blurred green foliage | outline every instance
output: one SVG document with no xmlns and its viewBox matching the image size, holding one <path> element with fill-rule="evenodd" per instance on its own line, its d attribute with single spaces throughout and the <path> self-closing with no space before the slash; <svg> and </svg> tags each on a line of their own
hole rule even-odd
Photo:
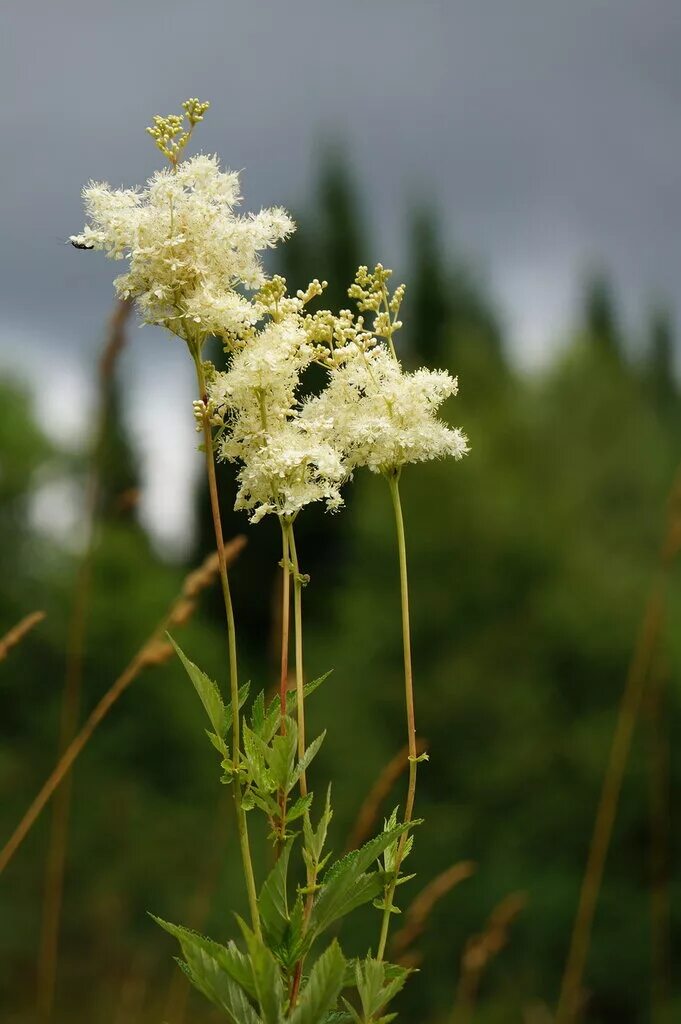
<svg viewBox="0 0 681 1024">
<path fill-rule="evenodd" d="M 409 865 L 419 877 L 402 891 L 402 902 L 455 861 L 473 859 L 478 870 L 436 905 L 418 947 L 425 959 L 402 997 L 403 1020 L 443 1021 L 451 1017 L 463 947 L 505 895 L 522 890 L 528 903 L 482 980 L 476 1022 L 520 1021 L 530 1005 L 555 1001 L 617 706 L 664 531 L 665 502 L 681 452 L 681 398 L 673 370 L 674 340 L 668 313 L 656 305 L 642 338 L 627 338 L 608 279 L 594 275 L 585 288 L 581 322 L 548 370 L 525 376 L 512 367 L 499 318 L 484 285 L 463 261 L 443 252 L 435 212 L 421 208 L 411 219 L 403 359 L 445 365 L 459 374 L 461 391 L 449 414 L 469 435 L 473 452 L 461 465 L 435 464 L 408 470 L 403 489 L 410 555 L 418 726 L 432 757 L 420 772 L 417 811 L 424 818 Z M 146 917 L 146 911 L 197 924 L 221 939 L 234 932 L 231 909 L 244 910 L 231 812 L 206 746 L 200 710 L 180 665 L 173 661 L 143 674 L 118 704 L 77 763 L 55 1022 L 129 1024 L 177 1020 L 183 985 L 173 978 L 172 945 Z M 300 521 L 299 548 L 312 582 L 306 594 L 307 664 L 310 677 L 333 667 L 333 678 L 309 701 L 310 733 L 330 727 L 312 775 L 319 788 L 334 780 L 334 847 L 340 851 L 364 796 L 381 769 L 402 745 L 404 732 L 396 558 L 388 493 L 383 480 L 359 474 L 350 489 L 347 512 L 335 519 L 313 509 Z M 22 388 L 5 380 L 0 393 L 0 624 L 7 628 L 32 608 L 45 608 L 49 617 L 0 667 L 0 841 L 7 837 L 54 762 L 59 702 L 77 555 L 34 529 L 30 512 L 36 489 L 57 478 L 83 485 L 85 460 L 49 444 Z M 625 1024 L 651 1019 L 650 776 L 652 759 L 680 728 L 681 588 L 675 573 L 657 668 L 666 684 L 664 728 L 653 740 L 646 703 L 628 772 L 588 964 L 589 1021 Z M 138 484 L 136 463 L 113 380 L 107 397 L 108 429 L 102 456 L 104 495 L 95 547 L 85 671 L 87 709 L 106 690 L 165 612 L 189 566 L 163 563 L 120 495 Z M 341 306 L 357 263 L 369 261 L 355 189 L 336 153 L 328 156 L 313 205 L 287 249 L 283 269 L 293 290 L 314 276 L 330 280 L 328 301 Z M 48 814 L 44 815 L 0 881 L 0 1003 L 3 1022 L 31 1022 Z M 233 573 L 244 677 L 269 687 L 277 679 L 276 624 L 278 532 L 269 522 L 252 529 L 230 509 L 229 472 L 221 471 L 227 535 L 246 531 L 250 542 Z M 226 670 L 218 593 L 204 595 L 202 609 L 182 631 L 182 647 L 224 683 Z M 671 963 L 681 952 L 681 897 L 678 872 L 669 870 Z M 199 526 L 191 566 L 212 546 L 204 488 L 196 496 Z M 378 937 L 378 913 L 366 911 L 358 934 L 342 936 L 349 953 Z M 669 785 L 673 799 L 681 787 L 681 766 L 672 748 Z M 187 1021 L 210 1021 L 212 1013 L 192 997 Z M 672 865 L 681 837 L 675 820 L 668 853 Z M 670 995 L 681 1014 L 678 979 Z M 385 813 L 403 794 L 398 784 Z"/>
</svg>

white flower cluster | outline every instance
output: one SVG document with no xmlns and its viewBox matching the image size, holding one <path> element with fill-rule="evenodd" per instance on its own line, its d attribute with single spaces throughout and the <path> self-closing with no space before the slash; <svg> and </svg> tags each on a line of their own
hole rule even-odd
<svg viewBox="0 0 681 1024">
<path fill-rule="evenodd" d="M 210 414 L 221 429 L 218 451 L 222 458 L 239 463 L 236 507 L 250 510 L 253 522 L 270 513 L 292 517 L 310 502 L 324 501 L 332 511 L 342 506 L 341 486 L 359 466 L 390 475 L 406 464 L 449 456 L 459 459 L 468 451 L 465 435 L 438 419 L 437 412 L 444 401 L 457 392 L 457 380 L 444 371 L 405 371 L 394 353 L 393 334 L 401 325 L 397 318 L 404 289 L 400 287 L 391 299 L 385 286 L 389 273 L 379 266 L 373 274 L 361 267 L 351 293 L 362 310 L 375 314 L 372 327 L 346 309 L 336 316 L 327 310 L 307 315 L 303 307 L 323 289 L 317 281 L 295 298 L 286 297 L 283 279 L 273 278 L 254 300 L 272 318 L 232 353 L 229 370 L 214 375 L 209 386 Z M 315 361 L 327 370 L 327 384 L 318 394 L 301 398 L 301 375 Z"/>
<path fill-rule="evenodd" d="M 233 212 L 241 200 L 238 173 L 221 171 L 217 157 L 199 155 L 153 174 L 143 189 L 112 189 L 106 184 L 91 183 L 82 191 L 88 222 L 82 234 L 70 238 L 78 246 L 104 250 L 110 258 L 129 260 L 129 270 L 114 282 L 121 298 L 133 298 L 146 322 L 160 324 L 187 340 L 197 334 L 214 334 L 228 341 L 257 319 L 257 310 L 236 288 L 241 285 L 249 289 L 259 288 L 265 280 L 260 254 L 290 234 L 295 226 L 285 210 L 273 207 L 248 216 Z"/>
<path fill-rule="evenodd" d="M 408 463 L 421 462 L 449 456 L 459 459 L 468 452 L 467 440 L 460 430 L 449 427 L 436 416 L 437 410 L 447 398 L 457 393 L 457 380 L 444 371 L 421 369 L 407 373 L 383 343 L 364 351 L 351 342 L 336 353 L 335 364 L 330 371 L 328 384 L 320 394 L 306 402 L 303 412 L 303 421 L 320 429 L 330 431 L 343 452 L 345 464 L 349 471 L 364 466 L 375 473 L 391 473 Z"/>
<path fill-rule="evenodd" d="M 307 504 L 322 500 L 331 511 L 342 506 L 341 486 L 359 466 L 391 476 L 405 464 L 449 456 L 459 459 L 468 451 L 466 436 L 437 419 L 438 408 L 457 391 L 457 381 L 444 371 L 405 372 L 395 353 L 394 334 L 402 325 L 398 317 L 405 287 L 389 292 L 389 269 L 360 267 L 349 292 L 359 311 L 306 313 L 307 304 L 322 293 L 326 283 L 316 280 L 294 297 L 288 296 L 283 278 L 265 276 L 260 255 L 295 230 L 289 215 L 278 207 L 250 216 L 234 212 L 241 200 L 238 174 L 222 171 L 217 158 L 203 155 L 181 160 L 195 126 L 201 121 L 209 105 L 193 98 L 183 103 L 183 114 L 156 118 L 148 131 L 171 166 L 154 174 L 143 189 L 117 189 L 91 182 L 83 191 L 88 223 L 82 234 L 70 238 L 77 247 L 103 250 L 110 258 L 128 260 L 128 271 L 114 282 L 120 297 L 134 299 L 146 322 L 161 324 L 188 343 L 203 388 L 205 371 L 201 367 L 201 347 L 209 336 L 221 337 L 231 358 L 226 372 L 209 372 L 206 397 L 194 404 L 197 417 L 204 423 L 206 414 L 218 429 L 216 444 L 219 457 L 239 464 L 236 507 L 249 511 L 253 522 L 270 513 L 292 518 Z M 314 361 L 327 368 L 327 384 L 317 395 L 302 396 L 302 377 Z"/>
<path fill-rule="evenodd" d="M 270 321 L 232 354 L 229 370 L 214 374 L 208 385 L 209 404 L 213 420 L 225 427 L 217 448 L 219 457 L 239 463 L 238 488 L 235 507 L 251 511 L 251 521 L 256 522 L 269 513 L 293 517 L 306 505 L 316 501 L 325 501 L 329 509 L 337 509 L 343 504 L 339 489 L 347 474 L 341 452 L 326 434 L 300 418 L 299 392 L 301 375 L 315 358 L 315 349 L 309 340 L 299 313 L 287 312 L 281 319 Z"/>
</svg>

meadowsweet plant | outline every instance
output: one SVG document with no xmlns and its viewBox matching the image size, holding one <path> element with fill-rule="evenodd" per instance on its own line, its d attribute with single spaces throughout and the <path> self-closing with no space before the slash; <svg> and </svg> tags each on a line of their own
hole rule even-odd
<svg viewBox="0 0 681 1024">
<path fill-rule="evenodd" d="M 438 407 L 457 391 L 457 381 L 444 371 L 404 369 L 395 345 L 404 285 L 391 290 L 389 269 L 360 267 L 348 293 L 357 311 L 317 309 L 327 283 L 316 280 L 292 296 L 283 278 L 266 274 L 260 256 L 295 230 L 291 218 L 280 207 L 242 215 L 238 174 L 223 170 L 216 156 L 185 157 L 186 147 L 209 105 L 190 98 L 179 115 L 155 117 L 148 131 L 168 163 L 140 189 L 118 189 L 92 182 L 84 189 L 87 226 L 70 240 L 80 249 L 99 249 L 128 267 L 114 282 L 118 295 L 134 300 L 144 322 L 161 325 L 184 343 L 196 370 L 197 390 L 194 411 L 206 464 L 227 626 L 229 698 L 179 647 L 175 647 L 206 711 L 209 741 L 218 753 L 222 781 L 232 788 L 249 914 L 248 922 L 237 917 L 239 937 L 222 944 L 157 918 L 159 924 L 179 940 L 182 966 L 192 983 L 237 1024 L 314 1024 L 343 1018 L 361 1024 L 383 1024 L 394 1016 L 386 1010 L 407 979 L 408 971 L 384 959 L 397 886 L 408 880 L 401 869 L 413 842 L 417 764 L 428 757 L 417 749 L 411 656 L 406 540 L 398 483 L 407 464 L 449 456 L 459 460 L 468 450 L 465 436 L 438 418 Z M 379 835 L 335 862 L 327 843 L 332 811 L 330 785 L 320 801 L 308 785 L 308 772 L 325 734 L 307 741 L 304 702 L 326 677 L 304 681 L 302 594 L 310 579 L 301 571 L 294 525 L 309 504 L 321 501 L 332 514 L 343 508 L 343 489 L 363 467 L 386 478 L 394 510 L 400 582 L 409 773 L 406 807 L 392 811 Z M 251 701 L 248 686 L 239 684 L 235 618 L 226 563 L 215 471 L 216 459 L 236 464 L 235 505 L 255 523 L 277 517 L 282 539 L 281 667 L 278 692 L 268 701 L 262 689 Z M 359 906 L 372 902 L 378 909 L 376 952 L 348 960 L 330 930 Z M 266 816 L 274 866 L 262 880 L 254 876 L 248 822 L 253 813 Z M 206 340 L 219 337 L 229 358 L 222 372 L 202 358 Z M 303 391 L 302 378 L 313 363 L 324 367 L 325 379 L 318 393 Z M 290 632 L 294 638 L 295 688 L 288 690 Z"/>
</svg>

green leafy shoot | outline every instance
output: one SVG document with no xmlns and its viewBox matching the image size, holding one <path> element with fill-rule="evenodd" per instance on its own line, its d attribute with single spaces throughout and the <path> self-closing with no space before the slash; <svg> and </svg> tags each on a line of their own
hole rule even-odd
<svg viewBox="0 0 681 1024">
<path fill-rule="evenodd" d="M 309 941 L 320 934 L 332 924 L 357 907 L 375 898 L 384 888 L 385 876 L 382 871 L 367 872 L 369 868 L 386 848 L 408 829 L 420 824 L 420 819 L 409 823 L 401 823 L 383 832 L 357 850 L 351 852 L 330 867 L 324 877 L 313 906 L 308 937 Z"/>
<path fill-rule="evenodd" d="M 167 634 L 169 639 L 180 659 L 202 703 L 213 730 L 207 730 L 208 738 L 227 763 L 223 765 L 229 775 L 233 766 L 228 763 L 229 753 L 226 739 L 233 722 L 233 715 L 231 703 L 224 704 L 218 685 L 212 680 L 188 658 L 171 636 Z M 250 684 L 246 682 L 239 690 L 239 711 L 248 699 Z"/>
<path fill-rule="evenodd" d="M 380 867 L 384 875 L 386 884 L 384 890 L 383 897 L 374 901 L 374 906 L 382 911 L 388 907 L 388 890 L 393 883 L 397 886 L 405 883 L 412 879 L 414 875 L 406 875 L 400 874 L 395 878 L 398 860 L 398 850 L 402 837 L 390 843 L 384 850 Z M 398 807 L 395 807 L 388 819 L 384 820 L 384 831 L 391 831 L 397 824 Z M 400 863 L 400 866 L 410 853 L 413 846 L 413 834 L 409 834 L 404 842 L 404 846 Z M 394 914 L 402 913 L 393 901 L 390 906 L 390 912 Z"/>
<path fill-rule="evenodd" d="M 313 966 L 308 979 L 300 994 L 298 1001 L 289 1018 L 292 1024 L 320 1024 L 335 1007 L 343 985 L 346 967 L 346 962 L 338 943 L 334 940 Z"/>
<path fill-rule="evenodd" d="M 397 1014 L 382 1014 L 382 1012 L 403 987 L 410 972 L 406 969 L 377 960 L 368 955 L 364 961 L 358 960 L 355 965 L 355 974 L 354 983 L 360 997 L 361 1013 L 357 1011 L 348 1000 L 344 999 L 343 1002 L 355 1024 L 388 1024 Z"/>
</svg>

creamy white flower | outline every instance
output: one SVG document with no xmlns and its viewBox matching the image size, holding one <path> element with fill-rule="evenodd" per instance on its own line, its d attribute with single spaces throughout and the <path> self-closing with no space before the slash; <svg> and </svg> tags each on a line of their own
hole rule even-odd
<svg viewBox="0 0 681 1024">
<path fill-rule="evenodd" d="M 293 419 L 278 425 L 276 430 L 263 432 L 254 444 L 241 448 L 241 465 L 237 476 L 238 488 L 235 509 L 254 510 L 250 520 L 255 523 L 269 513 L 288 516 L 294 516 L 311 502 L 324 501 L 331 510 L 339 509 L 343 503 L 340 487 L 347 474 L 341 455 L 330 442 L 318 437 L 301 420 Z M 227 443 L 222 451 L 234 451 Z"/>
<path fill-rule="evenodd" d="M 420 369 L 413 373 L 406 372 L 383 343 L 365 349 L 350 341 L 340 350 L 336 350 L 327 385 L 323 392 L 304 403 L 300 418 L 314 431 L 330 434 L 342 450 L 349 469 L 365 466 L 374 472 L 389 473 L 408 463 L 420 462 L 449 456 L 459 459 L 468 452 L 467 438 L 459 429 L 451 428 L 437 417 L 437 410 L 448 397 L 457 394 L 457 380 L 445 371 Z"/>
<path fill-rule="evenodd" d="M 134 298 L 146 322 L 162 324 L 184 337 L 188 336 L 184 321 L 197 326 L 189 329 L 192 335 L 218 334 L 228 340 L 254 322 L 258 315 L 234 289 L 243 286 L 248 289 L 260 288 L 265 279 L 260 254 L 294 231 L 292 219 L 280 208 L 265 209 L 255 214 L 241 215 L 233 212 L 241 200 L 237 173 L 221 171 L 217 157 L 199 155 L 178 164 L 176 169 L 163 169 L 154 174 L 143 189 L 112 189 L 106 184 L 90 183 L 83 192 L 88 223 L 82 235 L 72 237 L 72 241 L 105 251 L 110 258 L 129 260 L 129 270 L 114 282 L 120 297 Z"/>
<path fill-rule="evenodd" d="M 215 374 L 207 386 L 212 419 L 223 425 L 217 453 L 222 459 L 240 463 L 235 508 L 250 510 L 253 523 L 270 513 L 293 516 L 311 502 L 324 501 L 331 510 L 342 506 L 340 487 L 347 474 L 342 455 L 331 434 L 320 429 L 319 424 L 304 422 L 300 416 L 299 392 L 301 375 L 314 359 L 315 350 L 309 342 L 300 314 L 296 313 L 268 323 L 243 346 L 232 354 L 229 369 Z"/>
</svg>

